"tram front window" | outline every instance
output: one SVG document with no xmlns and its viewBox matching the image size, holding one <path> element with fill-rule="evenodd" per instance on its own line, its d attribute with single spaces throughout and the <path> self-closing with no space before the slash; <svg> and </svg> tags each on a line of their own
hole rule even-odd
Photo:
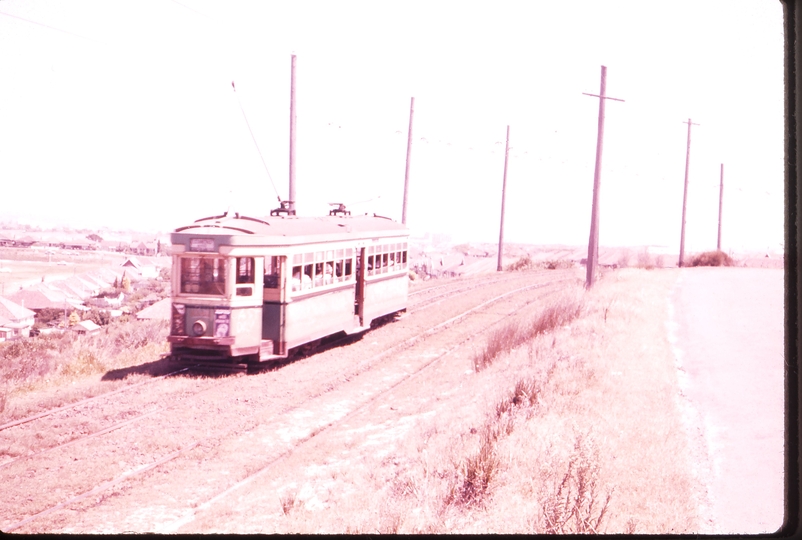
<svg viewBox="0 0 802 540">
<path fill-rule="evenodd" d="M 181 274 L 180 278 L 181 292 L 186 293 L 209 295 L 225 295 L 225 259 L 221 258 L 199 257 L 186 257 L 181 259 Z"/>
</svg>

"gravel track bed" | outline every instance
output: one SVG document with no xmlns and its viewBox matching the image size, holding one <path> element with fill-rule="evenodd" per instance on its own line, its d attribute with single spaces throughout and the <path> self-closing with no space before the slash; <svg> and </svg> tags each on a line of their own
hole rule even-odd
<svg viewBox="0 0 802 540">
<path fill-rule="evenodd" d="M 180 525 L 195 513 L 192 507 L 204 504 L 248 475 L 292 450 L 296 445 L 347 415 L 417 369 L 440 351 L 497 321 L 517 305 L 526 304 L 529 294 L 512 295 L 456 324 L 415 343 L 412 348 L 374 359 L 379 352 L 393 347 L 474 306 L 518 287 L 574 276 L 575 272 L 528 273 L 454 296 L 421 314 L 411 309 L 407 317 L 368 332 L 362 339 L 257 375 L 215 379 L 172 377 L 157 393 L 147 384 L 126 396 L 112 412 L 98 401 L 65 418 L 59 413 L 37 422 L 37 432 L 43 433 L 39 449 L 154 409 L 162 411 L 101 437 L 86 440 L 11 464 L 0 471 L 7 488 L 0 529 L 115 479 L 123 479 L 118 485 L 32 521 L 19 529 L 24 532 L 157 530 L 167 522 Z M 178 457 L 136 477 L 127 475 L 178 452 Z M 462 279 L 444 288 L 460 289 L 466 286 Z M 131 508 L 142 508 L 142 512 L 130 512 Z"/>
</svg>

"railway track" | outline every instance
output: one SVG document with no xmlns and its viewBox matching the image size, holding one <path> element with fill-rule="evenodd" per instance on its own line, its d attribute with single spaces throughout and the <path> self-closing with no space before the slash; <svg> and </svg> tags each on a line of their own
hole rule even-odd
<svg viewBox="0 0 802 540">
<path fill-rule="evenodd" d="M 425 309 L 429 306 L 435 304 L 459 294 L 498 283 L 520 280 L 520 275 L 513 274 L 502 277 L 488 280 L 486 275 L 462 279 L 439 284 L 412 292 L 410 296 L 426 294 L 434 290 L 451 289 L 436 295 L 411 301 L 408 309 L 410 313 Z M 153 384 L 163 379 L 189 371 L 191 367 L 185 367 L 154 378 L 85 399 L 66 405 L 17 419 L 0 425 L 0 432 L 59 413 L 67 413 L 72 410 L 109 398 L 118 394 L 131 391 L 143 386 Z M 357 339 L 361 336 L 336 340 L 326 345 L 326 350 L 343 343 Z M 0 462 L 0 469 L 11 462 Z M 287 362 L 277 362 L 276 366 L 282 366 Z"/>
<path fill-rule="evenodd" d="M 212 448 L 231 438 L 237 433 L 247 432 L 249 423 L 253 426 L 263 425 L 266 419 L 255 419 L 253 407 L 237 406 L 235 411 L 251 422 L 234 422 L 231 427 L 223 433 L 217 432 L 204 437 L 183 437 L 169 448 L 162 448 L 153 459 L 146 460 L 110 479 L 105 479 L 89 489 L 76 489 L 68 498 L 13 523 L 0 527 L 9 532 L 59 510 L 92 498 L 96 495 L 143 475 L 154 468 L 194 451 L 201 447 Z M 375 353 L 353 366 L 349 373 L 345 373 L 338 381 L 328 382 L 321 380 L 317 387 L 308 392 L 293 403 L 285 403 L 281 410 L 270 413 L 272 417 L 284 418 L 299 408 L 309 399 L 315 399 L 342 386 L 388 357 L 441 332 L 463 319 L 503 299 L 530 289 L 545 288 L 558 282 L 544 279 L 543 283 L 517 288 L 499 295 L 492 299 L 471 307 L 435 325 L 430 325 L 422 331 L 418 331 L 412 324 L 412 334 L 401 336 L 393 344 L 381 351 Z M 59 450 L 114 433 L 120 433 L 124 427 L 149 418 L 153 420 L 159 412 L 163 418 L 167 412 L 186 411 L 186 406 L 190 400 L 198 401 L 201 393 L 226 384 L 234 395 L 241 387 L 248 387 L 247 379 L 237 378 L 210 382 L 207 388 L 203 388 L 170 407 L 146 413 L 117 423 L 85 436 L 50 448 L 46 448 L 18 458 L 14 461 L 34 458 L 41 459 L 44 454 L 53 454 L 55 450 Z M 460 286 L 436 297 L 438 298 L 458 297 L 470 290 L 483 289 L 480 284 Z M 21 426 L 47 415 L 43 413 L 20 421 L 15 421 L 14 426 L 0 426 L 6 428 Z M 410 310 L 410 316 L 420 313 L 422 306 L 432 304 L 427 302 Z M 496 284 L 502 281 L 516 282 L 514 278 L 491 281 Z M 216 404 L 203 402 L 203 406 L 211 409 Z M 60 408 L 49 413 L 60 412 L 66 408 Z M 13 464 L 5 463 L 0 469 Z M 115 395 L 121 393 L 123 389 L 115 391 Z M 92 401 L 104 396 L 96 396 Z M 556 276 L 553 272 L 547 277 Z M 431 297 L 429 301 L 437 301 Z M 510 314 L 506 314 L 500 320 Z"/>
</svg>

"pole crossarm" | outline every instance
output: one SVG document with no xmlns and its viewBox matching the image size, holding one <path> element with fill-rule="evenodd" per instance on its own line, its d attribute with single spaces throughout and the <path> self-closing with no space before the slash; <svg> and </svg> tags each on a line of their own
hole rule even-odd
<svg viewBox="0 0 802 540">
<path fill-rule="evenodd" d="M 584 95 L 605 99 L 609 99 L 622 102 L 625 102 L 625 100 L 617 98 L 615 98 L 607 96 L 592 94 L 583 92 L 582 94 Z"/>
</svg>

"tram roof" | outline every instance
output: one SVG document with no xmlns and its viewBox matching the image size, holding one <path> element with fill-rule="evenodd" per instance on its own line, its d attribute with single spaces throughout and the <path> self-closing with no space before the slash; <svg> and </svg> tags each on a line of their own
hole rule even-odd
<svg viewBox="0 0 802 540">
<path fill-rule="evenodd" d="M 404 236 L 408 234 L 407 227 L 388 218 L 374 215 L 301 217 L 293 216 L 273 216 L 261 218 L 253 218 L 237 214 L 231 215 L 223 215 L 199 219 L 190 225 L 177 228 L 171 235 L 172 243 L 183 243 L 188 236 L 222 236 L 239 237 L 233 244 L 250 244 L 259 237 L 258 243 L 278 245 L 285 244 L 308 243 L 319 241 L 333 241 L 342 239 L 393 236 Z"/>
</svg>

